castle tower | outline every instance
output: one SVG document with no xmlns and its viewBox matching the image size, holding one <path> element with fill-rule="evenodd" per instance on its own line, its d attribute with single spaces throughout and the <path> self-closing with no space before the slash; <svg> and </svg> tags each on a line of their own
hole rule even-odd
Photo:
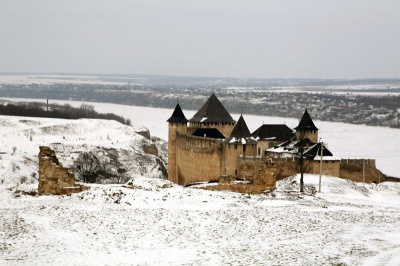
<svg viewBox="0 0 400 266">
<path fill-rule="evenodd" d="M 190 125 L 189 130 L 194 130 L 198 128 L 216 128 L 226 137 L 230 136 L 230 132 L 231 133 L 236 122 L 222 104 L 214 93 L 213 93 L 205 103 L 200 109 L 193 117 L 190 121 Z M 190 132 L 188 133 L 194 133 Z"/>
<path fill-rule="evenodd" d="M 257 152 L 257 142 L 252 136 L 242 115 L 241 115 L 237 123 L 231 133 L 228 139 L 224 140 L 225 146 L 225 163 L 225 174 L 230 175 L 238 175 L 239 156 L 256 156 Z"/>
<path fill-rule="evenodd" d="M 297 127 L 295 127 L 296 133 L 296 138 L 299 139 L 309 138 L 312 141 L 317 143 L 318 141 L 318 129 L 314 124 L 311 117 L 306 109 Z"/>
<path fill-rule="evenodd" d="M 183 133 L 187 133 L 187 123 L 188 121 L 183 113 L 183 112 L 178 102 L 176 106 L 174 111 L 171 117 L 167 121 L 169 124 L 168 150 L 168 180 L 178 184 L 177 164 L 176 159 L 176 135 L 178 130 Z"/>
</svg>

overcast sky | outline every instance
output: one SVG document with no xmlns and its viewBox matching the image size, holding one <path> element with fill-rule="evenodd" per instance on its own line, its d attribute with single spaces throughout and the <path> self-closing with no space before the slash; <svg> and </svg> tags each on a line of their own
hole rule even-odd
<svg viewBox="0 0 400 266">
<path fill-rule="evenodd" d="M 152 74 L 194 76 L 288 78 L 371 78 L 400 77 L 400 0 L 245 0 L 241 1 L 229 0 L 144 0 L 140 1 L 132 0 L 0 0 L 0 72 L 48 72 L 130 74 Z"/>
</svg>

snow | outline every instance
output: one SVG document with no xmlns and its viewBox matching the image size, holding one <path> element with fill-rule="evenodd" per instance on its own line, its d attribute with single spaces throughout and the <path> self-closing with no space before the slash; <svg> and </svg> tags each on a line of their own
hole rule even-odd
<svg viewBox="0 0 400 266">
<path fill-rule="evenodd" d="M 376 159 L 376 165 L 379 170 L 388 175 L 396 177 L 400 177 L 400 169 L 398 163 L 400 160 L 400 129 L 378 127 L 321 121 L 313 121 L 319 129 L 319 136 L 325 145 L 329 144 L 329 148 L 332 153 L 339 158 L 345 159 L 350 158 Z M 152 135 L 159 137 L 165 140 L 168 140 L 168 128 L 166 120 L 172 115 L 174 109 L 154 108 L 102 103 L 57 100 L 50 102 L 62 104 L 68 103 L 76 107 L 80 106 L 83 103 L 94 105 L 96 111 L 105 113 L 110 112 L 123 116 L 130 119 L 134 125 L 142 125 L 149 129 Z M 243 114 L 244 118 L 251 132 L 255 130 L 262 124 L 285 124 L 292 129 L 299 124 L 299 120 L 289 118 L 249 115 Z M 1 98 L 1 99 L 16 101 L 35 101 L 46 102 L 46 99 Z M 197 111 L 187 110 L 187 106 L 181 106 L 185 115 L 189 120 Z M 232 117 L 237 120 L 241 114 L 233 114 Z M 298 114 L 300 119 L 302 114 Z"/>
<path fill-rule="evenodd" d="M 146 130 L 143 126 L 127 126 L 115 121 L 108 120 L 86 119 L 73 120 L 4 116 L 0 116 L 0 184 L 12 184 L 21 183 L 21 181 L 30 182 L 34 182 L 34 174 L 37 179 L 39 146 L 48 146 L 56 151 L 60 163 L 69 168 L 77 158 L 80 152 L 95 151 L 99 157 L 106 157 L 115 150 L 119 157 L 121 162 L 129 162 L 129 171 L 133 173 L 139 173 L 154 177 L 159 175 L 159 167 L 154 156 L 145 154 L 143 150 L 143 145 L 152 145 L 151 142 L 135 132 Z M 144 160 L 148 164 L 143 164 Z"/>
<path fill-rule="evenodd" d="M 314 194 L 319 179 L 319 175 L 305 175 L 306 194 L 298 194 L 299 176 L 291 177 L 277 183 L 276 191 L 260 195 L 248 195 L 229 192 L 208 191 L 193 187 L 184 188 L 164 180 L 144 177 L 150 176 L 153 170 L 148 169 L 142 173 L 135 168 L 131 173 L 132 185 L 91 185 L 89 190 L 69 196 L 30 196 L 31 192 L 37 191 L 37 183 L 23 184 L 8 181 L 14 178 L 28 176 L 37 169 L 38 145 L 50 145 L 56 150 L 61 163 L 68 165 L 72 151 L 88 150 L 100 146 L 125 150 L 133 145 L 137 152 L 140 142 L 146 140 L 134 132 L 143 129 L 142 125 L 149 127 L 152 134 L 166 139 L 167 129 L 165 120 L 171 115 L 172 110 L 93 103 L 97 111 L 113 112 L 131 119 L 135 127 L 128 127 L 112 121 L 86 119 L 76 120 L 48 119 L 0 116 L 0 123 L 0 199 L 0 265 L 245 265 L 400 265 L 400 183 L 362 184 L 322 175 L 322 192 Z M 376 155 L 378 167 L 380 160 L 386 158 L 389 165 L 383 165 L 382 169 L 387 172 L 393 171 L 397 176 L 400 141 L 400 130 L 321 122 L 317 121 L 322 137 L 328 142 L 334 154 Z M 289 119 L 244 116 L 250 129 L 256 129 L 262 122 L 278 123 Z M 190 118 L 194 111 L 184 111 L 186 116 Z M 74 102 L 77 107 L 82 103 Z"/>
<path fill-rule="evenodd" d="M 325 161 L 338 161 L 341 159 L 335 156 L 322 156 L 322 160 Z M 321 156 L 318 155 L 314 157 L 315 162 L 316 161 L 320 161 L 321 160 Z"/>
<path fill-rule="evenodd" d="M 400 243 L 400 204 L 399 185 L 392 183 L 362 186 L 349 181 L 323 175 L 322 192 L 315 195 L 300 195 L 296 192 L 298 188 L 298 177 L 280 181 L 274 197 L 270 195 L 246 195 L 228 192 L 217 192 L 177 186 L 165 180 L 136 177 L 133 181 L 133 189 L 117 185 L 92 185 L 90 190 L 68 196 L 28 196 L 14 190 L 29 191 L 33 186 L 21 186 L 9 190 L 0 185 L 0 214 L 2 218 L 0 225 L 0 263 L 12 265 L 126 265 L 325 265 L 345 263 L 352 265 L 398 265 L 400 261 L 398 254 Z M 305 175 L 305 184 L 314 185 L 318 184 L 318 176 Z"/>
</svg>

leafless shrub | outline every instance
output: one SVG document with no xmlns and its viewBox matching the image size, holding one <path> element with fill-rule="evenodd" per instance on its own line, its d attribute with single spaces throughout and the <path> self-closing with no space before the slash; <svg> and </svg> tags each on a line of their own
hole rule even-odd
<svg viewBox="0 0 400 266">
<path fill-rule="evenodd" d="M 24 184 L 27 183 L 28 179 L 29 178 L 25 176 L 21 176 L 20 179 L 20 184 Z"/>
<path fill-rule="evenodd" d="M 38 180 L 37 175 L 37 173 L 36 172 L 32 172 L 31 175 L 32 178 L 36 180 Z"/>
<path fill-rule="evenodd" d="M 11 164 L 12 168 L 12 172 L 15 173 L 17 169 L 18 171 L 20 169 L 17 163 L 16 162 L 12 162 Z"/>
</svg>

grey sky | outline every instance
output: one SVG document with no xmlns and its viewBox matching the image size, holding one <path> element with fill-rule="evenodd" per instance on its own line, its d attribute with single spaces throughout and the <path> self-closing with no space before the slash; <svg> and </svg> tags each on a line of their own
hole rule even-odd
<svg viewBox="0 0 400 266">
<path fill-rule="evenodd" d="M 109 0 L 105 1 L 95 0 L 0 0 L 0 72 L 64 72 L 183 75 L 190 76 L 211 76 L 307 78 L 343 78 L 400 77 L 400 0 L 268 0 L 257 1 L 213 0 L 141 0 Z"/>
</svg>

